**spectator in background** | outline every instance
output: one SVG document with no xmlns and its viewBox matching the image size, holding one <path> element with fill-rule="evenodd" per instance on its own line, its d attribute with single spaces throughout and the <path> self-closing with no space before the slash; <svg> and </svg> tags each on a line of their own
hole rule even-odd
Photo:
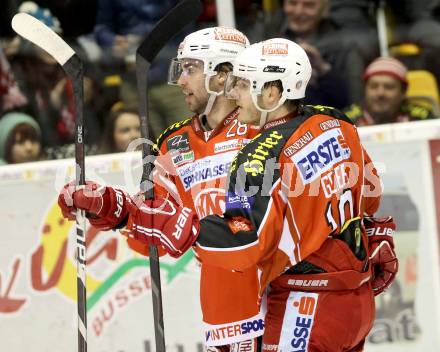
<svg viewBox="0 0 440 352">
<path fill-rule="evenodd" d="M 328 19 L 329 0 L 284 0 L 285 23 L 282 32 L 283 36 L 298 43 L 308 54 L 313 70 L 312 79 L 308 86 L 305 103 L 328 105 L 338 108 L 342 108 L 353 102 L 358 101 L 362 95 L 361 77 L 364 67 L 364 62 L 358 48 L 348 36 L 344 36 L 333 22 Z"/>
<path fill-rule="evenodd" d="M 440 9 L 440 0 L 384 0 L 386 19 L 387 38 L 394 57 L 397 57 L 411 69 L 425 69 L 433 73 L 440 82 L 440 61 L 438 53 L 440 49 L 440 22 L 436 16 Z M 377 24 L 377 11 L 380 1 L 362 0 L 331 0 L 330 17 L 345 33 L 356 38 L 361 45 L 360 49 L 367 63 L 372 61 L 376 57 L 380 55 L 378 49 L 378 34 L 375 28 Z M 407 46 L 399 50 L 398 44 L 416 43 L 417 47 Z"/>
<path fill-rule="evenodd" d="M 0 115 L 7 111 L 22 107 L 27 104 L 27 100 L 20 90 L 15 79 L 10 67 L 9 63 L 6 58 L 4 54 L 1 45 L 0 48 Z"/>
<path fill-rule="evenodd" d="M 371 62 L 372 60 L 380 55 L 378 35 L 376 27 L 375 1 L 367 0 L 330 0 L 330 7 L 329 16 L 332 22 L 342 31 L 344 35 L 352 38 L 352 40 L 362 44 L 358 46 L 360 52 L 363 58 L 363 63 Z"/>
<path fill-rule="evenodd" d="M 0 122 L 0 165 L 7 164 L 11 164 L 35 161 L 40 160 L 42 156 L 41 131 L 37 122 L 30 116 L 23 113 L 11 112 L 1 117 Z"/>
<path fill-rule="evenodd" d="M 27 41 L 17 36 L 14 40 L 14 45 L 17 46 L 11 65 L 19 83 L 29 102 L 27 112 L 34 116 L 42 128 L 42 141 L 44 147 L 58 147 L 66 144 L 73 143 L 75 131 L 75 119 L 73 87 L 61 67 L 54 58 L 41 49 Z M 98 140 L 100 135 L 100 128 L 94 104 L 94 96 L 98 90 L 91 78 L 86 74 L 84 78 L 84 116 L 86 141 Z M 58 20 L 52 16 L 49 10 L 41 8 L 32 2 L 25 2 L 20 7 L 20 12 L 26 12 L 43 22 L 58 34 L 62 34 Z"/>
<path fill-rule="evenodd" d="M 153 27 L 179 0 L 133 0 L 129 1 L 121 0 L 98 0 L 96 27 L 94 31 L 97 42 L 102 48 L 104 52 L 103 59 L 111 59 L 108 65 L 118 66 L 123 78 L 123 83 L 121 87 L 121 98 L 127 105 L 134 105 L 137 100 L 135 74 L 133 65 L 135 51 L 143 37 L 150 32 Z M 169 61 L 175 54 L 178 45 L 182 40 L 184 36 L 192 27 L 178 35 L 160 51 L 149 71 L 150 111 L 151 137 L 157 137 L 166 127 L 188 115 L 189 113 L 183 100 L 179 88 L 167 85 L 167 77 Z"/>
<path fill-rule="evenodd" d="M 99 152 L 104 154 L 109 153 L 127 152 L 128 145 L 134 140 L 141 137 L 140 130 L 140 119 L 136 110 L 129 107 L 125 107 L 123 103 L 119 102 L 114 105 L 106 122 L 104 133 Z"/>
<path fill-rule="evenodd" d="M 430 119 L 434 117 L 431 111 L 425 108 L 412 103 L 408 102 L 405 95 L 408 83 L 406 77 L 407 69 L 399 60 L 389 57 L 379 57 L 370 64 L 366 69 L 363 77 L 365 82 L 364 99 L 362 105 L 352 104 L 345 112 L 354 122 L 356 125 L 361 126 L 378 124 Z"/>
</svg>

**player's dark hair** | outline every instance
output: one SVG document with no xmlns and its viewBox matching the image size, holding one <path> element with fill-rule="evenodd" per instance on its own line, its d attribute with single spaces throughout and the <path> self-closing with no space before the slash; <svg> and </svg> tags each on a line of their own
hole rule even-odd
<svg viewBox="0 0 440 352">
<path fill-rule="evenodd" d="M 287 109 L 292 110 L 296 110 L 300 105 L 302 101 L 302 99 L 297 99 L 291 100 L 293 99 L 287 99 L 283 104 Z M 280 95 L 283 91 L 283 86 L 281 80 L 276 80 L 274 81 L 266 82 L 263 87 L 263 89 L 265 89 L 274 86 L 280 91 Z"/>
<path fill-rule="evenodd" d="M 233 66 L 232 64 L 228 62 L 218 64 L 215 68 L 215 71 L 220 72 L 228 73 L 233 71 Z"/>
</svg>

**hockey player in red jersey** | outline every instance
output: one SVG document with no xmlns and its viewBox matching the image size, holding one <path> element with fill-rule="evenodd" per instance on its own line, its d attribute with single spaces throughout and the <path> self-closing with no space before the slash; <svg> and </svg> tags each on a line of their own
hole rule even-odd
<svg viewBox="0 0 440 352">
<path fill-rule="evenodd" d="M 225 196 L 226 178 L 233 158 L 241 148 L 257 134 L 259 129 L 242 123 L 237 120 L 238 111 L 235 102 L 224 97 L 223 92 L 227 75 L 232 69 L 232 61 L 249 43 L 245 35 L 233 28 L 215 27 L 197 31 L 187 36 L 178 48 L 177 57 L 171 61 L 169 72 L 169 83 L 179 85 L 185 97 L 186 103 L 195 116 L 172 125 L 159 136 L 157 143 L 159 155 L 156 161 L 155 184 L 155 195 L 165 197 L 170 194 L 173 201 L 194 211 L 200 218 L 214 214 L 222 214 L 225 210 Z M 258 280 L 256 266 L 250 266 L 247 270 L 236 272 L 215 266 L 202 264 L 201 270 L 200 296 L 203 317 L 206 349 L 210 351 L 257 351 L 257 337 L 262 335 L 264 330 L 263 317 L 259 312 L 258 299 Z M 73 204 L 99 216 L 90 219 L 91 223 L 98 227 L 113 228 L 125 224 L 127 215 L 127 204 L 132 204 L 130 198 L 123 192 L 107 187 L 102 189 L 103 196 L 97 191 L 87 195 L 80 191 L 74 193 L 72 207 L 67 207 L 65 197 L 72 199 L 72 194 L 66 194 L 68 187 L 59 199 L 59 203 L 67 217 L 74 209 Z M 128 243 L 131 248 L 144 255 L 148 255 L 148 243 L 129 236 Z M 122 212 L 117 219 L 112 215 L 119 199 L 122 203 Z M 237 330 L 237 326 L 247 328 Z"/>
<path fill-rule="evenodd" d="M 171 255 L 179 256 L 194 244 L 202 264 L 241 271 L 258 264 L 260 296 L 267 295 L 267 310 L 262 350 L 266 352 L 273 351 L 362 351 L 365 339 L 374 322 L 374 296 L 390 285 L 397 271 L 398 263 L 394 252 L 393 235 L 395 226 L 391 218 L 379 220 L 371 217 L 378 209 L 382 189 L 379 177 L 360 141 L 356 128 L 347 117 L 335 109 L 319 106 L 303 106 L 301 102 L 311 75 L 311 66 L 303 49 L 293 42 L 283 39 L 274 39 L 253 45 L 242 52 L 234 62 L 233 73 L 228 75 L 225 92 L 240 106 L 239 121 L 262 125 L 261 133 L 239 151 L 231 166 L 225 212 L 221 215 L 211 215 L 199 220 L 196 214 L 187 208 L 168 203 L 159 197 L 146 201 L 138 208 L 131 208 L 128 229 L 133 237 L 146 243 L 162 244 Z M 176 215 L 165 217 L 156 210 L 163 208 Z"/>
</svg>

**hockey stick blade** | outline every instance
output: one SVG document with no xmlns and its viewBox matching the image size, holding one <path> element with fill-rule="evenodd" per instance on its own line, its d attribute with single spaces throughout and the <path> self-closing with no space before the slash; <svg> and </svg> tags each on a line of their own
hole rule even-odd
<svg viewBox="0 0 440 352">
<path fill-rule="evenodd" d="M 71 47 L 60 37 L 48 27 L 44 24 L 30 15 L 23 13 L 19 13 L 14 16 L 11 23 L 12 27 L 17 34 L 28 40 L 42 49 L 52 56 L 63 68 L 71 80 L 73 88 L 75 105 L 75 122 L 76 126 L 75 137 L 76 185 L 85 185 L 85 174 L 83 124 L 83 66 L 81 60 Z M 87 352 L 87 308 L 86 273 L 86 242 L 85 238 L 86 228 L 86 219 L 84 210 L 77 210 L 76 221 L 77 263 L 77 301 L 78 323 L 78 352 Z"/>
<path fill-rule="evenodd" d="M 43 23 L 30 15 L 25 13 L 18 13 L 13 18 L 11 23 L 12 27 L 16 33 L 43 49 L 48 53 L 62 66 L 76 53 L 60 37 Z"/>
<path fill-rule="evenodd" d="M 160 20 L 146 37 L 137 50 L 137 53 L 151 64 L 154 59 L 162 48 L 169 40 L 191 22 L 197 19 L 197 18 L 202 12 L 202 5 L 200 0 L 184 0 L 179 3 Z"/>
</svg>

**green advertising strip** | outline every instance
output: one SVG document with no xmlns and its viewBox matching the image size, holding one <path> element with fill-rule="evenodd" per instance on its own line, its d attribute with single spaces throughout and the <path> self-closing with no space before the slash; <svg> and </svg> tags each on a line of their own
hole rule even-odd
<svg viewBox="0 0 440 352">
<path fill-rule="evenodd" d="M 126 262 L 120 266 L 99 286 L 87 300 L 87 311 L 90 311 L 93 307 L 123 276 L 132 269 L 136 267 L 149 267 L 149 258 L 136 258 Z M 160 265 L 161 269 L 167 272 L 166 280 L 168 284 L 173 281 L 175 277 L 185 271 L 185 269 L 194 256 L 193 251 L 187 251 L 175 264 L 170 264 L 161 262 Z"/>
</svg>

